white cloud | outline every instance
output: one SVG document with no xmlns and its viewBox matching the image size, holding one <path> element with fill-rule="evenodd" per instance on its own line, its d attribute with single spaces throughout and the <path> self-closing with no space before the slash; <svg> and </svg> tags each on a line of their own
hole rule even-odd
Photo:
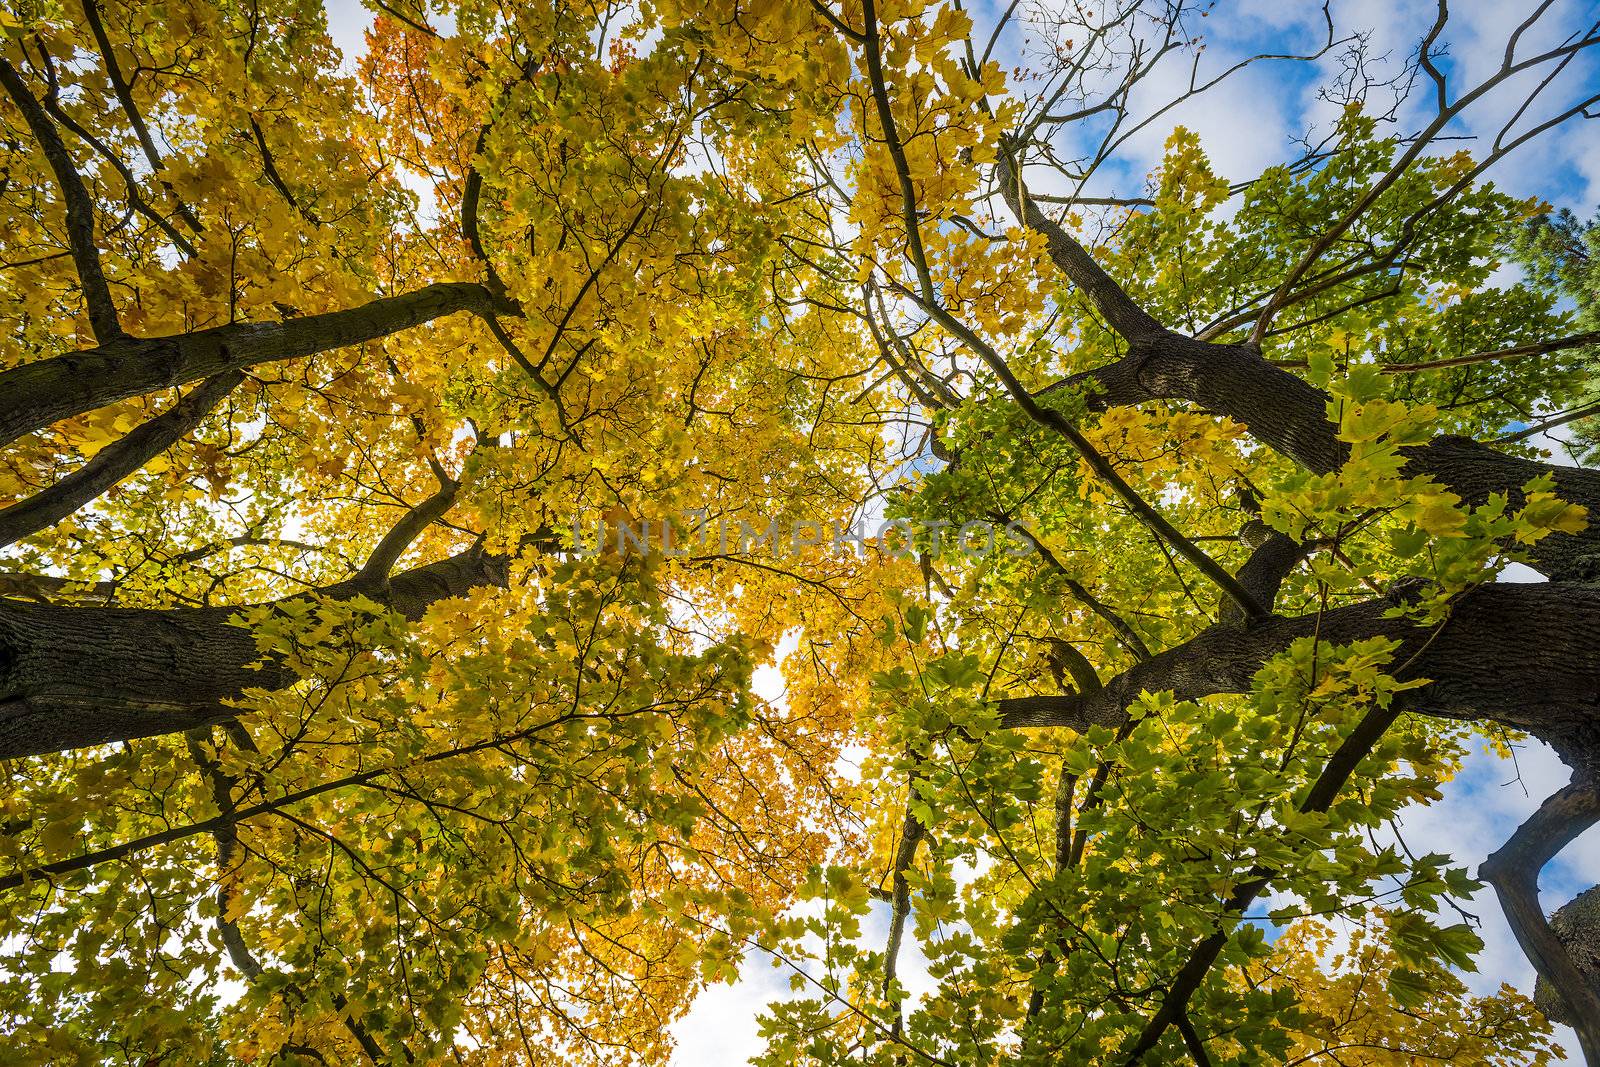
<svg viewBox="0 0 1600 1067">
<path fill-rule="evenodd" d="M 676 1044 L 670 1067 L 722 1067 L 746 1063 L 763 1049 L 758 1020 L 771 1002 L 815 995 L 818 987 L 807 982 L 797 990 L 791 987 L 794 966 L 757 949 L 746 954 L 737 984 L 710 987 L 697 997 L 689 1013 L 669 1027 Z M 908 917 L 906 934 L 898 960 L 897 975 L 908 994 L 907 1013 L 919 1001 L 937 988 L 928 971 L 929 963 L 917 938 L 912 935 L 912 919 Z M 887 903 L 875 901 L 862 926 L 858 944 L 866 949 L 881 950 L 888 940 L 891 910 Z"/>
<path fill-rule="evenodd" d="M 373 24 L 373 14 L 358 0 L 323 0 L 323 7 L 327 18 L 330 36 L 343 55 L 344 67 L 352 71 L 366 51 L 365 31 Z"/>
<path fill-rule="evenodd" d="M 732 985 L 720 984 L 707 989 L 698 996 L 690 1012 L 670 1027 L 676 1045 L 671 1062 L 676 1067 L 706 1067 L 746 1063 L 763 1049 L 756 1020 L 770 1002 L 791 996 L 787 968 L 772 966 L 771 958 L 759 953 L 750 953 L 741 967 L 739 981 Z"/>
</svg>

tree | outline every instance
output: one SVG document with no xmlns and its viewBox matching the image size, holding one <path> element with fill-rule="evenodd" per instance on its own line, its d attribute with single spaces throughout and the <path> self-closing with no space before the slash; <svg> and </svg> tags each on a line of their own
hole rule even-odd
<svg viewBox="0 0 1600 1067">
<path fill-rule="evenodd" d="M 1532 277 L 1543 283 L 1558 297 L 1569 299 L 1577 306 L 1573 324 L 1589 333 L 1591 346 L 1600 334 L 1595 328 L 1600 322 L 1600 305 L 1596 304 L 1597 274 L 1600 270 L 1595 248 L 1600 244 L 1600 227 L 1595 220 L 1581 223 L 1569 209 L 1564 209 L 1554 214 L 1541 215 L 1515 236 L 1513 246 L 1516 255 Z M 1583 403 L 1544 422 L 1572 426 L 1574 455 L 1591 465 L 1596 453 L 1594 400 L 1586 392 Z M 1591 367 L 1594 349 L 1590 346 L 1588 353 Z"/>
<path fill-rule="evenodd" d="M 0 757 L 7 759 L 0 1012 L 26 1062 L 659 1062 L 692 995 L 758 947 L 793 962 L 810 995 L 771 1008 L 769 1062 L 1398 1061 L 1420 1047 L 1452 1062 L 1549 1062 L 1549 1026 L 1515 990 L 1473 999 L 1453 974 L 1479 947 L 1470 924 L 1440 917 L 1476 883 L 1448 857 L 1380 837 L 1404 805 L 1435 800 L 1477 730 L 1554 745 L 1574 776 L 1483 868 L 1534 965 L 1567 1005 L 1587 1058 L 1600 1063 L 1600 990 L 1537 903 L 1538 871 L 1600 814 L 1595 741 L 1597 473 L 1552 463 L 1506 424 L 1580 395 L 1583 334 L 1536 284 L 1488 284 L 1508 241 L 1546 207 L 1495 189 L 1487 168 L 1600 104 L 1584 80 L 1600 30 L 1535 11 L 1477 80 L 1449 59 L 1444 6 L 1400 73 L 1385 81 L 1362 35 L 1341 30 L 1204 75 L 1197 10 L 1182 2 L 1075 5 L 1026 13 L 1028 69 L 1006 79 L 995 50 L 1022 30 L 1016 5 L 987 26 L 945 4 L 381 5 L 357 73 L 343 73 L 319 4 L 85 3 L 20 10 L 4 54 L 6 351 L 0 382 L 8 572 L 0 605 Z M 1116 153 L 1167 110 L 1146 103 L 1157 72 L 1191 61 L 1181 102 L 1256 64 L 1338 59 L 1325 128 L 1293 159 L 1232 185 L 1180 127 L 1141 196 L 1093 195 Z M 1510 117 L 1490 143 L 1447 154 L 1444 140 L 1477 108 Z M 937 985 L 913 1006 L 898 968 L 909 926 Z M 883 512 L 911 534 L 851 545 L 840 532 Z M 784 647 L 785 700 L 761 700 L 752 673 Z M 1008 548 L 974 553 L 962 535 L 973 522 L 1007 527 Z M 884 951 L 859 936 L 877 900 L 890 912 Z M 1365 930 L 1342 954 L 1319 923 L 1337 919 Z M 1550 581 L 1495 584 L 1512 559 Z"/>
</svg>

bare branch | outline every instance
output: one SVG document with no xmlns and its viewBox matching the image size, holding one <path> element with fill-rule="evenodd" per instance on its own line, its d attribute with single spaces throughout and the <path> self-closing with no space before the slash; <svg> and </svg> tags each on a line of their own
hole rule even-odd
<svg viewBox="0 0 1600 1067">
<path fill-rule="evenodd" d="M 1514 52 L 1518 38 L 1549 4 L 1549 0 L 1513 34 L 1503 63 L 1496 71 L 1458 99 L 1439 110 L 1438 114 L 1398 157 L 1387 172 L 1366 188 L 1361 197 L 1310 245 L 1299 261 L 1289 270 L 1261 312 L 1251 338 L 1258 343 L 1270 327 L 1271 321 L 1307 272 L 1365 215 L 1372 205 L 1408 171 L 1427 147 L 1463 110 L 1518 73 L 1552 61 L 1563 61 L 1567 56 L 1600 43 L 1593 26 L 1579 38 L 1528 59 L 1516 62 Z M 1503 145 L 1497 140 L 1496 149 L 1453 188 L 1437 197 L 1434 204 L 1443 203 L 1471 182 L 1484 168 L 1524 141 L 1582 111 L 1596 100 L 1592 97 L 1579 106 Z M 1432 204 L 1418 213 L 1418 217 L 1431 210 Z M 1446 13 L 1441 5 L 1441 23 Z"/>
<path fill-rule="evenodd" d="M 1594 402 L 1577 407 L 1552 418 L 1543 420 L 1511 434 L 1495 439 L 1492 444 L 1504 444 L 1524 441 L 1553 429 L 1600 413 L 1600 402 Z"/>
<path fill-rule="evenodd" d="M 1082 205 L 1091 206 L 1148 207 L 1154 206 L 1154 199 L 1142 197 L 1091 196 L 1081 195 L 1062 196 L 1038 193 L 1030 193 L 1031 198 L 1036 202 L 1072 206 Z"/>
</svg>

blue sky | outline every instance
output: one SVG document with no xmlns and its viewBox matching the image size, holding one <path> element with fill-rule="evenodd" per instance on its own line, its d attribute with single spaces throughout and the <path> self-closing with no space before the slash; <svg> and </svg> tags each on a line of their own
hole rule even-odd
<svg viewBox="0 0 1600 1067">
<path fill-rule="evenodd" d="M 1218 173 L 1235 181 L 1294 155 L 1293 139 L 1310 128 L 1327 127 L 1333 112 L 1315 91 L 1338 71 L 1332 55 L 1317 63 L 1263 63 L 1252 66 L 1205 95 L 1170 111 L 1128 142 L 1118 163 L 1098 175 L 1091 194 L 1138 195 L 1174 124 L 1198 131 Z M 1401 830 L 1415 852 L 1448 851 L 1463 865 L 1475 869 L 1545 797 L 1568 781 L 1566 769 L 1546 747 L 1530 741 L 1520 749 L 1515 766 L 1479 749 L 1436 805 L 1407 813 Z M 738 985 L 711 988 L 673 1029 L 680 1046 L 673 1062 L 683 1067 L 740 1063 L 760 1048 L 755 1019 L 768 999 L 788 995 L 788 974 L 762 960 L 750 960 Z M 1489 176 L 1513 194 L 1536 194 L 1588 217 L 1600 202 L 1600 121 L 1589 121 L 1536 141 L 1496 166 Z M 1204 22 L 1207 42 L 1202 79 L 1255 52 L 1314 51 L 1325 33 L 1320 4 L 1297 0 L 1222 0 Z M 1514 0 L 1454 0 L 1446 33 L 1446 73 L 1457 83 L 1482 77 L 1500 61 L 1507 36 L 1532 5 Z M 1436 15 L 1433 0 L 1336 0 L 1332 8 L 1337 29 L 1369 32 L 1368 50 L 1379 71 L 1406 60 Z M 1515 944 L 1492 895 L 1486 891 L 1464 905 L 1481 918 L 1485 949 L 1468 984 L 1477 992 L 1492 992 L 1504 982 L 1531 993 L 1533 972 Z M 1577 840 L 1546 872 L 1541 886 L 1548 911 L 1600 879 L 1599 827 Z M 1488 139 L 1522 99 L 1515 83 L 1458 122 L 1451 134 L 1479 139 L 1450 144 L 1470 149 Z M 325 0 L 333 33 L 350 63 L 363 49 L 362 32 L 372 17 L 356 0 Z M 1558 2 L 1524 41 L 1536 47 L 1600 15 L 1600 3 Z M 1181 61 L 1159 69 L 1135 99 L 1135 108 L 1155 108 L 1184 87 L 1190 69 Z M 1004 34 L 998 56 L 1009 70 L 1028 51 L 1023 32 Z M 1567 87 L 1600 84 L 1600 70 L 1587 59 L 1564 72 Z M 1400 109 L 1401 126 L 1414 128 L 1430 100 L 1420 91 Z M 967 4 L 984 39 L 996 15 L 992 0 Z M 903 970 L 914 975 L 919 963 L 911 945 Z M 886 935 L 886 916 L 880 916 L 874 935 Z M 1511 578 L 1538 578 L 1523 568 Z M 1576 1055 L 1570 1030 L 1563 1042 Z M 778 687 L 774 672 L 768 672 L 767 686 Z"/>
</svg>

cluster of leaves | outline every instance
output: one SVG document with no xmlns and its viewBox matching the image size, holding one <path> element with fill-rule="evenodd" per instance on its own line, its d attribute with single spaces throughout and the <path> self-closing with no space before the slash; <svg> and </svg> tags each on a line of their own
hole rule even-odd
<svg viewBox="0 0 1600 1067">
<path fill-rule="evenodd" d="M 775 1005 L 767 1022 L 769 1063 L 884 1062 L 1098 1062 L 1114 1054 L 1144 1022 L 1150 994 L 1216 930 L 1230 932 L 1222 959 L 1236 981 L 1211 985 L 1189 1010 L 1213 1055 L 1293 1057 L 1362 1029 L 1379 1057 L 1455 1041 L 1461 1063 L 1492 1047 L 1494 1055 L 1548 1057 L 1545 1028 L 1529 1019 L 1526 999 L 1506 988 L 1498 998 L 1472 998 L 1452 969 L 1471 968 L 1478 937 L 1444 905 L 1477 887 L 1446 855 L 1412 856 L 1383 832 L 1407 805 L 1432 800 L 1463 754 L 1462 738 L 1414 722 L 1390 731 L 1361 765 L 1366 787 L 1323 810 L 1304 809 L 1304 798 L 1331 755 L 1362 720 L 1420 682 L 1395 682 L 1390 645 L 1378 640 L 1341 648 L 1307 639 L 1264 667 L 1250 696 L 1194 703 L 1148 694 L 1124 730 L 1096 727 L 1056 752 L 995 728 L 982 663 L 972 654 L 951 652 L 878 677 L 881 707 L 906 755 L 867 764 L 866 778 L 904 797 L 905 811 L 927 832 L 927 853 L 903 875 L 913 895 L 912 925 L 932 983 L 908 1006 L 905 985 L 885 979 L 880 904 L 854 871 L 833 867 L 812 888 L 813 907 L 772 925 L 762 944 L 785 962 L 809 961 L 798 998 Z M 1378 977 L 1369 994 L 1360 980 L 1329 990 L 1324 965 L 1340 971 L 1319 925 L 1335 914 L 1354 930 L 1362 975 Z M 1266 874 L 1275 888 L 1269 908 L 1248 914 L 1227 904 L 1240 887 Z M 892 817 L 880 824 L 880 846 L 895 854 L 904 831 Z M 1387 1012 L 1414 1020 L 1387 1029 L 1375 1018 Z M 1347 1017 L 1343 992 L 1363 1004 Z M 1062 804 L 1076 817 L 1057 824 Z"/>
<path fill-rule="evenodd" d="M 750 726 L 749 651 L 735 643 L 702 648 L 673 631 L 647 577 L 614 556 L 573 564 L 447 605 L 414 627 L 362 600 L 293 600 L 253 612 L 258 644 L 304 679 L 293 687 L 252 695 L 249 743 L 241 747 L 222 732 L 181 745 L 97 759 L 75 771 L 18 783 L 12 806 L 24 804 L 37 831 L 4 839 L 13 857 L 55 858 L 115 845 L 153 825 L 177 826 L 175 853 L 58 879 L 34 911 L 9 913 L 4 934 L 16 945 L 4 1006 L 23 1058 L 87 1057 L 109 1031 L 152 1051 L 217 1047 L 249 1059 L 337 1039 L 340 1015 L 356 1018 L 391 1055 L 431 1056 L 461 1028 L 483 1049 L 523 1047 L 503 1020 L 560 1006 L 587 1024 L 564 1033 L 546 1021 L 540 1038 L 556 1047 L 603 1041 L 659 1050 L 664 1036 L 654 1021 L 734 953 L 712 941 L 717 916 L 771 907 L 771 875 L 818 852 L 822 840 L 797 826 L 800 813 L 727 771 L 771 759 Z M 253 979 L 219 1022 L 215 986 L 190 977 L 240 971 Z M 758 802 L 789 828 L 782 836 L 749 823 L 747 808 Z M 126 895 L 137 885 L 150 907 L 130 917 Z M 142 972 L 136 987 L 114 976 Z M 261 817 L 217 823 L 251 810 Z"/>
<path fill-rule="evenodd" d="M 1419 620 L 1437 623 L 1446 617 L 1451 600 L 1495 575 L 1506 563 L 1518 559 L 1518 550 L 1556 532 L 1575 533 L 1587 525 L 1586 509 L 1558 498 L 1551 475 L 1541 475 L 1523 486 L 1522 506 L 1512 512 L 1505 494 L 1495 494 L 1478 507 L 1464 507 L 1461 498 L 1429 477 L 1406 474 L 1404 448 L 1426 443 L 1439 432 L 1440 415 L 1435 405 L 1414 406 L 1390 398 L 1380 367 L 1362 364 L 1335 381 L 1331 380 L 1333 358 L 1326 353 L 1312 359 L 1310 377 L 1329 390 L 1328 415 L 1350 452 L 1344 465 L 1327 476 L 1296 471 L 1267 487 L 1260 506 L 1264 522 L 1298 542 L 1323 541 L 1339 548 L 1339 556 L 1313 561 L 1310 571 L 1326 596 L 1347 594 L 1379 577 L 1392 581 L 1414 579 L 1428 592 L 1412 606 Z"/>
</svg>

